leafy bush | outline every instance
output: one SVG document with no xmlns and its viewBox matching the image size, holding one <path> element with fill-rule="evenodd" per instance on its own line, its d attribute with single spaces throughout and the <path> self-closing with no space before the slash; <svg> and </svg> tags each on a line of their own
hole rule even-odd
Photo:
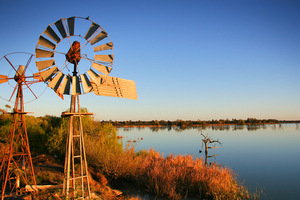
<svg viewBox="0 0 300 200">
<path fill-rule="evenodd" d="M 122 174 L 120 167 L 120 160 L 123 154 L 123 148 L 122 143 L 119 143 L 117 136 L 117 131 L 111 124 L 107 123 L 102 123 L 99 128 L 99 132 L 93 135 L 87 134 L 85 138 L 86 149 L 87 157 L 89 165 L 91 165 L 101 169 L 102 172 L 111 178 L 116 179 Z"/>
<path fill-rule="evenodd" d="M 1 114 L 0 117 L 0 137 L 3 138 L 7 138 L 9 134 L 12 121 L 13 121 L 13 117 L 11 115 L 7 114 Z"/>
</svg>

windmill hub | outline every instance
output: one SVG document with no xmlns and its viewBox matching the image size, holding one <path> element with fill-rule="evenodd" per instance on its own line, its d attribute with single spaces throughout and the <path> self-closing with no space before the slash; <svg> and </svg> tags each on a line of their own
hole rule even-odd
<svg viewBox="0 0 300 200">
<path fill-rule="evenodd" d="M 14 80 L 19 83 L 22 82 L 26 81 L 25 80 L 25 66 L 23 65 L 19 65 L 19 67 L 14 77 Z"/>
<path fill-rule="evenodd" d="M 76 41 L 74 41 L 67 54 L 66 53 L 66 58 L 68 62 L 74 64 L 78 64 L 81 58 L 80 51 L 80 42 Z"/>
</svg>

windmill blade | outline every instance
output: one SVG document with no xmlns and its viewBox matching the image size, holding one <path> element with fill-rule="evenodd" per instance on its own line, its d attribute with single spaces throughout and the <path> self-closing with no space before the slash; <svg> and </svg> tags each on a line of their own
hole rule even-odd
<svg viewBox="0 0 300 200">
<path fill-rule="evenodd" d="M 49 69 L 41 72 L 40 73 L 41 77 L 44 82 L 47 82 L 56 72 L 57 74 L 58 68 L 56 66 Z"/>
<path fill-rule="evenodd" d="M 73 36 L 74 34 L 74 27 L 75 17 L 71 17 L 67 19 L 68 23 L 69 31 L 70 36 Z"/>
<path fill-rule="evenodd" d="M 0 75 L 0 84 L 3 83 L 8 82 L 9 78 L 8 80 L 8 76 L 4 75 Z"/>
<path fill-rule="evenodd" d="M 10 102 L 14 94 L 18 87 L 18 84 L 16 84 L 13 91 L 11 96 L 9 100 Z"/>
<path fill-rule="evenodd" d="M 81 74 L 80 76 L 83 88 L 84 89 L 84 93 L 87 93 L 92 91 L 92 86 L 86 74 Z"/>
<path fill-rule="evenodd" d="M 50 82 L 48 85 L 48 87 L 52 88 L 55 92 L 58 88 L 61 82 L 63 77 L 63 73 L 61 72 L 59 72 Z"/>
<path fill-rule="evenodd" d="M 55 65 L 55 63 L 54 59 L 50 59 L 52 60 L 48 60 L 40 61 L 36 62 L 37 67 L 39 71 L 41 71 L 45 69 L 54 65 Z"/>
<path fill-rule="evenodd" d="M 93 38 L 90 42 L 91 45 L 93 45 L 98 42 L 102 40 L 107 37 L 107 33 L 105 31 L 101 31 L 100 33 Z"/>
<path fill-rule="evenodd" d="M 95 55 L 95 60 L 107 62 L 112 63 L 113 61 L 113 55 Z"/>
<path fill-rule="evenodd" d="M 113 43 L 111 42 L 104 44 L 93 48 L 95 52 L 106 50 L 112 50 L 113 48 Z"/>
<path fill-rule="evenodd" d="M 44 50 L 40 49 L 36 49 L 36 58 L 49 58 L 54 56 L 54 52 Z"/>
<path fill-rule="evenodd" d="M 19 65 L 18 69 L 14 77 L 15 78 L 16 78 L 25 74 L 25 66 L 23 65 Z"/>
<path fill-rule="evenodd" d="M 110 67 L 105 66 L 97 63 L 92 63 L 92 67 L 100 72 L 105 73 L 103 74 L 107 75 L 111 72 L 112 68 Z"/>
<path fill-rule="evenodd" d="M 71 95 L 80 95 L 81 93 L 79 81 L 79 78 L 77 76 L 73 76 L 72 79 L 72 86 Z"/>
<path fill-rule="evenodd" d="M 14 66 L 6 56 L 3 57 L 6 59 L 6 60 L 16 72 L 17 72 L 17 71 Z"/>
<path fill-rule="evenodd" d="M 33 74 L 33 78 L 37 80 L 42 81 L 42 79 L 40 73 L 41 72 L 38 72 Z"/>
<path fill-rule="evenodd" d="M 137 95 L 135 82 L 131 80 L 128 80 L 120 78 L 107 76 L 104 79 L 102 84 L 94 86 L 94 92 L 96 95 L 107 96 L 115 97 L 124 98 L 135 100 L 137 99 Z"/>
<path fill-rule="evenodd" d="M 63 95 L 60 90 L 60 88 L 59 88 L 54 92 L 63 100 L 64 99 Z"/>
<path fill-rule="evenodd" d="M 99 27 L 99 25 L 93 22 L 89 29 L 84 37 L 87 41 L 95 32 Z"/>
<path fill-rule="evenodd" d="M 61 40 L 60 39 L 59 37 L 53 30 L 49 25 L 44 32 L 44 33 L 54 41 L 57 43 Z"/>
<path fill-rule="evenodd" d="M 69 95 L 70 93 L 70 81 L 71 83 L 70 78 L 70 76 L 64 75 L 64 78 L 62 83 L 61 88 L 60 90 L 62 94 L 66 94 Z"/>
<path fill-rule="evenodd" d="M 96 72 L 91 69 L 90 68 L 87 72 L 87 73 L 91 79 L 93 83 L 95 83 L 97 85 L 101 84 L 102 79 L 101 78 Z"/>
<path fill-rule="evenodd" d="M 38 44 L 42 46 L 46 47 L 50 49 L 53 49 L 54 51 L 55 45 L 56 44 L 54 44 L 50 41 L 42 36 L 41 35 L 38 41 Z"/>
<path fill-rule="evenodd" d="M 38 98 L 29 86 L 26 82 L 27 81 L 22 82 L 24 83 L 34 96 L 36 99 Z"/>
<path fill-rule="evenodd" d="M 63 38 L 67 37 L 66 32 L 63 25 L 61 18 L 60 20 L 59 20 L 56 22 L 55 23 L 56 28 L 58 29 L 62 37 Z"/>
<path fill-rule="evenodd" d="M 27 62 L 25 67 L 25 71 L 26 71 L 29 65 L 30 64 L 32 59 L 34 55 L 32 53 L 31 55 Z"/>
</svg>

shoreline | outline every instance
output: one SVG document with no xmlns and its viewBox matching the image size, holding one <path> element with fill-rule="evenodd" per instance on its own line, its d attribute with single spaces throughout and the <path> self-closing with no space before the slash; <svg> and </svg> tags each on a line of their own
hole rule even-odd
<svg viewBox="0 0 300 200">
<path fill-rule="evenodd" d="M 204 127 L 221 126 L 254 126 L 269 125 L 273 125 L 290 124 L 294 124 L 300 123 L 299 121 L 294 121 L 296 122 L 287 122 L 269 123 L 265 123 L 253 124 L 249 123 L 241 124 L 205 124 L 206 125 L 201 124 L 185 125 L 180 126 L 178 125 L 150 125 L 152 124 L 146 125 L 141 125 L 137 124 L 129 125 L 113 125 L 117 128 L 154 128 L 171 127 L 189 128 L 196 127 Z"/>
</svg>

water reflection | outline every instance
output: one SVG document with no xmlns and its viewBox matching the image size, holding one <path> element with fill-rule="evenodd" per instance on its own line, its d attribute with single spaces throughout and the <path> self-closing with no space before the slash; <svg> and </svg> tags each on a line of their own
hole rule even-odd
<svg viewBox="0 0 300 200">
<path fill-rule="evenodd" d="M 246 127 L 243 125 L 234 125 L 232 128 L 233 131 L 242 130 Z"/>
<path fill-rule="evenodd" d="M 200 132 L 207 130 L 220 131 L 238 131 L 246 129 L 249 131 L 256 131 L 260 129 L 266 129 L 271 126 L 272 130 L 280 130 L 284 129 L 283 125 L 281 124 L 257 124 L 253 125 L 221 125 L 201 126 L 163 126 L 147 127 L 143 126 L 139 127 L 139 126 L 131 128 L 132 127 L 127 127 L 117 128 L 120 130 L 125 131 L 123 132 L 131 131 L 136 129 L 140 131 L 145 130 L 150 128 L 151 132 L 156 132 L 165 130 L 170 131 L 182 132 L 186 130 L 197 130 Z M 299 124 L 295 124 L 296 126 L 296 130 L 299 130 L 300 128 Z"/>
<path fill-rule="evenodd" d="M 192 155 L 196 158 L 201 156 L 208 165 L 217 163 L 230 168 L 237 174 L 240 181 L 242 182 L 254 192 L 261 187 L 267 196 L 263 196 L 261 200 L 273 200 L 286 199 L 293 200 L 300 199 L 300 191 L 298 187 L 300 178 L 300 161 L 299 157 L 300 153 L 300 124 L 286 124 L 252 125 L 235 125 L 186 127 L 182 128 L 176 126 L 129 128 L 119 128 L 119 135 L 126 135 L 126 140 L 131 140 L 137 151 L 147 149 L 154 149 L 167 156 L 171 154 Z M 209 135 L 213 140 L 218 139 L 222 144 L 221 148 L 209 149 L 205 156 L 204 144 L 201 148 L 203 137 L 201 133 Z M 137 142 L 133 143 L 134 139 Z M 208 145 L 213 147 L 215 145 Z"/>
</svg>

